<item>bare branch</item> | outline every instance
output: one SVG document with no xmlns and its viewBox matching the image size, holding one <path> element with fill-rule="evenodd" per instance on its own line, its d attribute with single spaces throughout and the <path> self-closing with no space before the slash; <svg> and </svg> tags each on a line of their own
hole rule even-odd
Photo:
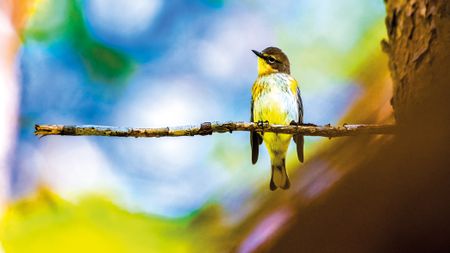
<svg viewBox="0 0 450 253">
<path fill-rule="evenodd" d="M 394 134 L 395 130 L 395 125 L 359 124 L 352 125 L 346 124 L 342 126 L 332 126 L 328 125 L 322 126 L 317 126 L 312 124 L 294 125 L 272 125 L 266 123 L 262 124 L 247 122 L 205 122 L 199 125 L 182 126 L 158 128 L 135 128 L 89 125 L 35 125 L 35 135 L 41 136 L 52 135 L 87 136 L 135 137 L 163 137 L 170 136 L 174 137 L 181 136 L 210 135 L 213 133 L 223 133 L 237 131 L 269 132 L 291 134 L 301 134 L 307 136 L 335 137 L 350 136 L 362 134 Z"/>
</svg>

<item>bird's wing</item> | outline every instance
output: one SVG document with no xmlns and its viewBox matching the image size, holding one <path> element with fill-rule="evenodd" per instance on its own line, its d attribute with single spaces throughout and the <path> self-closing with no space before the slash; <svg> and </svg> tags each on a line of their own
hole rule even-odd
<svg viewBox="0 0 450 253">
<path fill-rule="evenodd" d="M 304 136 L 299 134 L 293 136 L 294 142 L 296 143 L 297 149 L 297 156 L 300 162 L 304 162 Z M 298 111 L 299 118 L 297 123 L 299 124 L 303 123 L 303 105 L 300 90 L 297 81 L 295 81 L 296 87 Z"/>
<path fill-rule="evenodd" d="M 250 141 L 252 153 L 252 164 L 254 164 L 257 162 L 259 153 L 259 145 L 262 144 L 263 139 L 262 138 L 258 133 L 254 131 L 250 131 Z M 251 113 L 250 122 L 254 122 L 253 107 L 254 102 L 252 96 L 251 103 Z"/>
</svg>

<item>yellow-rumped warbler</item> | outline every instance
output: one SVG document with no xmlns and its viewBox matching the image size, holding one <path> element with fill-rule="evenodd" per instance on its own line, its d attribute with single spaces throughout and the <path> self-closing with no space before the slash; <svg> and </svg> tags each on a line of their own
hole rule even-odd
<svg viewBox="0 0 450 253">
<path fill-rule="evenodd" d="M 303 122 L 303 106 L 297 81 L 290 74 L 290 64 L 288 58 L 279 48 L 273 47 L 269 47 L 260 52 L 252 50 L 258 57 L 258 76 L 252 87 L 251 116 L 251 122 L 276 124 L 281 125 L 299 124 Z M 288 134 L 264 133 L 251 132 L 250 137 L 253 165 L 257 162 L 259 150 L 259 145 L 264 141 L 269 153 L 271 161 L 271 173 L 270 189 L 274 190 L 278 188 L 287 189 L 290 187 L 290 182 L 286 172 L 285 163 L 285 158 L 292 135 Z M 298 158 L 302 163 L 304 159 L 303 154 L 304 136 L 299 134 L 292 136 L 297 146 L 297 154 Z"/>
</svg>

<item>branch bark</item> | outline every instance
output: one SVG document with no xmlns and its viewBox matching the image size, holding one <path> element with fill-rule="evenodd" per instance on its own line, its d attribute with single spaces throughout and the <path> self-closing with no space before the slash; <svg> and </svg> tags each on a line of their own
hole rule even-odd
<svg viewBox="0 0 450 253">
<path fill-rule="evenodd" d="M 213 133 L 223 133 L 237 131 L 245 131 L 268 132 L 291 134 L 301 134 L 307 136 L 337 137 L 358 135 L 361 134 L 395 134 L 395 125 L 360 124 L 337 126 L 326 125 L 324 126 L 317 126 L 312 124 L 296 125 L 273 125 L 265 123 L 260 125 L 258 123 L 244 122 L 205 122 L 199 125 L 156 128 L 134 128 L 107 126 L 85 125 L 35 125 L 35 135 L 41 136 L 52 135 L 87 136 L 133 137 L 164 137 L 169 136 L 174 137 L 183 136 L 210 135 Z"/>
</svg>

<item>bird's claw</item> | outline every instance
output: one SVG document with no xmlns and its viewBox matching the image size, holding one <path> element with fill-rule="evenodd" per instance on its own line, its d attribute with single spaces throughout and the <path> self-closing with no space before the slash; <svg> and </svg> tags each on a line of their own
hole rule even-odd
<svg viewBox="0 0 450 253">
<path fill-rule="evenodd" d="M 263 128 L 264 128 L 265 124 L 266 124 L 270 123 L 266 120 L 266 121 L 259 120 L 257 123 L 258 127 Z"/>
</svg>

